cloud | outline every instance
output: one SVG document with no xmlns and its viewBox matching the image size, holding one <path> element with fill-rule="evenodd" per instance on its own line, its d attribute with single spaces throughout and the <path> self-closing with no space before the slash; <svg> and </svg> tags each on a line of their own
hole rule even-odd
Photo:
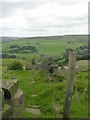
<svg viewBox="0 0 90 120">
<path fill-rule="evenodd" d="M 4 2 L 3 5 L 4 10 L 2 10 L 3 14 L 2 18 L 0 20 L 0 27 L 3 35 L 14 36 L 37 36 L 48 35 L 52 35 L 71 34 L 85 34 L 87 33 L 88 25 L 88 3 L 86 0 L 82 0 L 82 3 L 81 0 L 73 0 L 73 2 L 70 0 L 67 3 L 66 0 L 53 0 L 51 3 L 51 0 L 38 0 L 37 2 L 34 0 L 33 1 L 29 0 L 31 1 L 27 3 L 19 2 L 14 2 L 16 3 L 10 2 Z"/>
</svg>

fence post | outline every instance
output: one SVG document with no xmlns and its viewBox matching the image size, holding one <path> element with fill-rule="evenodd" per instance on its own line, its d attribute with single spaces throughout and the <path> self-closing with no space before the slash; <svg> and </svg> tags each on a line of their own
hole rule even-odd
<svg viewBox="0 0 90 120">
<path fill-rule="evenodd" d="M 66 83 L 66 94 L 65 98 L 64 109 L 62 117 L 64 119 L 65 118 L 69 118 L 70 112 L 70 108 L 71 100 L 73 92 L 74 78 L 76 66 L 76 53 L 75 52 L 71 52 L 69 53 L 69 57 L 68 70 L 68 77 Z"/>
</svg>

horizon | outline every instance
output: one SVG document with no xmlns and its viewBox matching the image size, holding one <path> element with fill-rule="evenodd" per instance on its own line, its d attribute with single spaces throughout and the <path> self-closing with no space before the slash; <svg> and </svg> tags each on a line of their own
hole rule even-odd
<svg viewBox="0 0 90 120">
<path fill-rule="evenodd" d="M 19 37 L 22 38 L 20 37 L 24 38 L 31 37 L 29 38 L 38 37 L 53 37 L 66 36 L 88 36 L 88 34 L 66 34 L 62 35 L 50 35 L 42 36 L 44 35 L 40 36 L 0 36 L 1 37 Z"/>
</svg>

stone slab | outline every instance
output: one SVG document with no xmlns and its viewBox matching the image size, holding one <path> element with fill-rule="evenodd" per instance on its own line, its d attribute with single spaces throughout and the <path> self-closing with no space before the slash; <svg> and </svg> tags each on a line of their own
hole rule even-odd
<svg viewBox="0 0 90 120">
<path fill-rule="evenodd" d="M 37 96 L 37 94 L 33 94 L 30 96 L 35 97 Z"/>
<path fill-rule="evenodd" d="M 26 108 L 26 111 L 31 113 L 35 115 L 37 115 L 41 114 L 41 113 L 40 109 L 32 108 Z"/>
<path fill-rule="evenodd" d="M 13 109 L 11 105 L 5 104 L 4 105 L 4 106 L 2 110 L 2 118 L 10 118 L 11 114 L 13 113 Z"/>
<path fill-rule="evenodd" d="M 22 90 L 18 89 L 14 96 L 12 100 L 13 101 L 12 105 L 13 103 L 13 106 L 19 106 L 24 100 L 24 95 Z"/>
<path fill-rule="evenodd" d="M 1 109 L 4 105 L 4 93 L 2 89 L 0 89 L 0 111 Z"/>
<path fill-rule="evenodd" d="M 16 80 L 10 80 L 4 81 L 3 79 L 2 84 L 2 88 L 4 88 L 8 90 L 10 92 L 11 96 L 13 96 L 17 90 L 18 88 L 18 81 Z"/>
<path fill-rule="evenodd" d="M 22 104 L 21 104 L 18 106 L 13 106 L 13 111 L 14 111 L 11 117 L 13 118 L 17 118 L 24 110 L 24 102 L 23 100 Z"/>
</svg>

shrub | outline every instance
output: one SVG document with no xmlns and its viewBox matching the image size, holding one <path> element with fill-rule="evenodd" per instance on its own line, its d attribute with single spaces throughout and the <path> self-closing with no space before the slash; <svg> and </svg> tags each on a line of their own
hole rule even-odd
<svg viewBox="0 0 90 120">
<path fill-rule="evenodd" d="M 16 62 L 16 61 L 12 63 L 8 66 L 8 70 L 23 70 L 22 64 L 20 62 Z"/>
<path fill-rule="evenodd" d="M 19 46 L 15 45 L 11 45 L 10 48 L 19 48 Z"/>
<path fill-rule="evenodd" d="M 35 65 L 36 60 L 33 58 L 31 62 L 32 62 L 32 65 Z"/>
<path fill-rule="evenodd" d="M 0 59 L 1 57 L 4 58 L 16 58 L 16 55 L 9 55 L 5 53 L 4 53 L 0 55 Z"/>
<path fill-rule="evenodd" d="M 54 67 L 51 66 L 48 68 L 49 72 L 50 73 L 54 73 Z"/>
</svg>

